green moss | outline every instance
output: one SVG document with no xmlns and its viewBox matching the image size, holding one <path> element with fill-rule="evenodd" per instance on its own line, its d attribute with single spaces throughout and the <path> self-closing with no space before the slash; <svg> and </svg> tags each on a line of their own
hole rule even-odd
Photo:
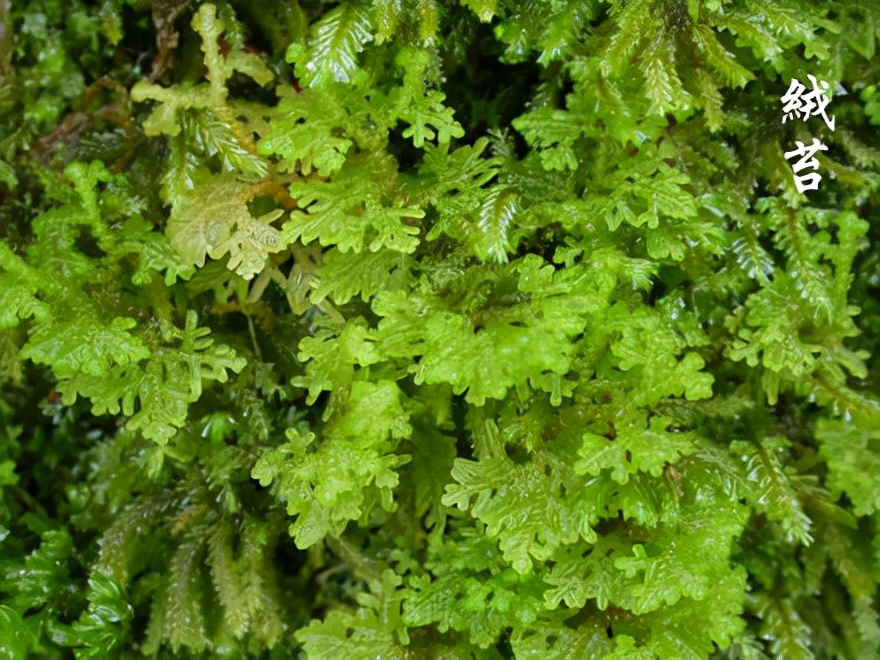
<svg viewBox="0 0 880 660">
<path fill-rule="evenodd" d="M 880 652 L 877 593 L 880 582 L 880 301 L 877 52 L 880 10 L 857 0 L 812 3 L 789 0 L 397 0 L 242 2 L 0 0 L 0 654 L 5 657 L 538 658 L 869 658 Z M 780 96 L 809 73 L 830 84 L 835 131 L 818 118 L 782 123 Z M 821 137 L 820 189 L 800 194 L 785 152 Z"/>
</svg>

